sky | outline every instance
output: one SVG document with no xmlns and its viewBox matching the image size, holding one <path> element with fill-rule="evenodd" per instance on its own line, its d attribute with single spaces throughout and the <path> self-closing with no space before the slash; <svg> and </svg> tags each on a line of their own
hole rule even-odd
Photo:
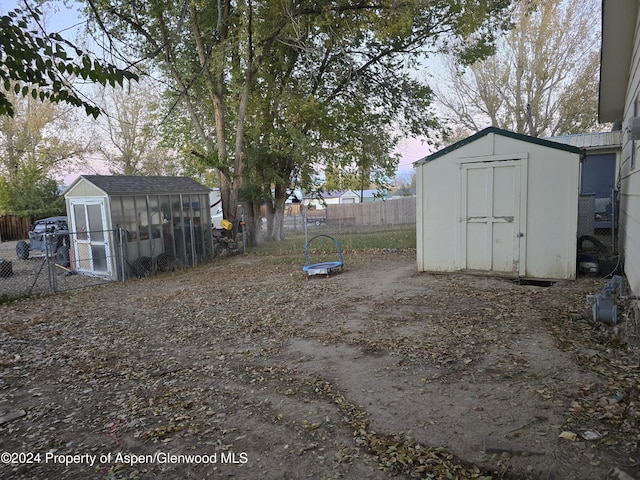
<svg viewBox="0 0 640 480">
<path fill-rule="evenodd" d="M 61 2 L 55 2 L 55 10 L 47 9 L 45 15 L 46 27 L 48 31 L 55 31 L 60 33 L 66 38 L 71 40 L 74 36 L 74 30 L 81 22 L 79 12 L 64 6 Z M 409 178 L 413 172 L 413 163 L 433 152 L 427 144 L 416 138 L 406 138 L 401 141 L 396 150 L 401 158 L 397 170 L 397 176 Z M 104 163 L 94 160 L 92 164 L 86 169 L 70 172 L 58 178 L 67 186 L 81 174 L 109 174 L 108 169 Z M 22 6 L 23 2 L 19 0 L 0 0 L 0 14 L 5 14 L 9 11 Z"/>
<path fill-rule="evenodd" d="M 401 141 L 396 150 L 402 157 L 398 166 L 398 175 L 403 176 L 407 174 L 411 175 L 414 170 L 413 163 L 433 153 L 435 149 L 431 147 L 418 138 L 407 138 Z"/>
</svg>

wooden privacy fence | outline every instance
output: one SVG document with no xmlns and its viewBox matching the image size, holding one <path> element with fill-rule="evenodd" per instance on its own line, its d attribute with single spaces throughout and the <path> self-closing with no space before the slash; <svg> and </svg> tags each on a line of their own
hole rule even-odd
<svg viewBox="0 0 640 480">
<path fill-rule="evenodd" d="M 327 221 L 329 225 L 350 225 L 359 226 L 392 225 L 409 224 L 416 223 L 416 197 L 407 197 L 398 199 L 351 204 L 333 204 L 327 205 Z"/>
<path fill-rule="evenodd" d="M 0 241 L 12 241 L 26 239 L 28 238 L 28 232 L 32 222 L 32 218 L 23 217 L 19 217 L 11 215 L 6 215 L 4 216 L 0 216 Z"/>
</svg>

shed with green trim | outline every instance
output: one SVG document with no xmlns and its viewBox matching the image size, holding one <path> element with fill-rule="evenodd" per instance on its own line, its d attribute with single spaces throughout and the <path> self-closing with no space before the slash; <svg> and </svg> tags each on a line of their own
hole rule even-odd
<svg viewBox="0 0 640 480">
<path fill-rule="evenodd" d="M 573 146 L 490 127 L 467 138 L 415 162 L 417 187 L 417 262 L 419 271 L 446 272 L 464 271 L 496 274 L 510 277 L 553 280 L 576 278 L 578 209 L 580 165 L 583 150 Z"/>
</svg>

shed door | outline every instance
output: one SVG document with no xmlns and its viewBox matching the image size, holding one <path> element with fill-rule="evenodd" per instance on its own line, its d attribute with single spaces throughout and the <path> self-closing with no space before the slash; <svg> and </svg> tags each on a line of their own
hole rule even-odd
<svg viewBox="0 0 640 480">
<path fill-rule="evenodd" d="M 71 202 L 72 211 L 71 226 L 76 235 L 75 239 L 73 256 L 75 270 L 101 275 L 111 275 L 112 269 L 109 245 L 109 232 L 105 230 L 106 221 L 105 202 L 101 199 L 96 201 L 87 201 Z"/>
<path fill-rule="evenodd" d="M 488 271 L 520 275 L 524 274 L 524 251 L 521 247 L 524 241 L 521 226 L 525 224 L 521 207 L 525 204 L 522 198 L 526 169 L 522 167 L 522 160 L 469 163 L 461 165 L 461 214 L 460 218 L 462 266 L 466 269 Z"/>
</svg>

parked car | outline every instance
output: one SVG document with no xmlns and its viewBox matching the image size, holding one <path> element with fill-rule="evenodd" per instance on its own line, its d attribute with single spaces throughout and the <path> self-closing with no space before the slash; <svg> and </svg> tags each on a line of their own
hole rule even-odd
<svg viewBox="0 0 640 480">
<path fill-rule="evenodd" d="M 31 253 L 44 255 L 48 252 L 50 256 L 55 256 L 56 262 L 65 267 L 70 266 L 69 253 L 69 230 L 66 216 L 59 216 L 55 217 L 49 217 L 35 221 L 28 232 L 29 242 L 22 240 L 16 244 L 16 254 L 18 259 L 23 260 L 28 259 Z"/>
</svg>

